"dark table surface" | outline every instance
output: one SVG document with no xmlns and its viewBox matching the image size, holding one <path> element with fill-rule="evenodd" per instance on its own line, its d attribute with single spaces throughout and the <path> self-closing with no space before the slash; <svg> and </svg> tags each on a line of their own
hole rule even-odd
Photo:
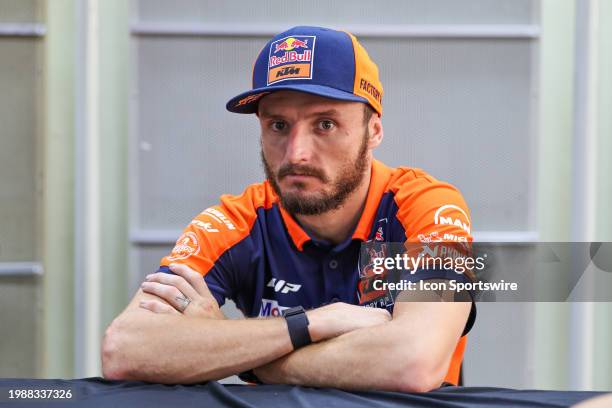
<svg viewBox="0 0 612 408">
<path fill-rule="evenodd" d="M 90 407 L 199 407 L 233 406 L 238 407 L 382 407 L 447 407 L 451 408 L 472 407 L 566 407 L 604 393 L 600 392 L 571 391 L 522 390 L 482 387 L 445 387 L 426 393 L 364 392 L 348 392 L 335 389 L 279 385 L 225 385 L 215 382 L 192 385 L 167 385 L 128 381 L 110 381 L 99 378 L 85 378 L 72 380 L 50 379 L 0 379 L 0 406 L 41 406 L 58 407 L 65 406 Z M 8 398 L 10 390 L 43 390 L 48 389 L 71 390 L 72 399 L 42 399 L 23 401 Z"/>
</svg>

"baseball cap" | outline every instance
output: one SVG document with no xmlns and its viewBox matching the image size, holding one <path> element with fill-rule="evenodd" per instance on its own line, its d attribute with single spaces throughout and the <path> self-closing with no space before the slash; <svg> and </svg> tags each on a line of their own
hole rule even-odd
<svg viewBox="0 0 612 408">
<path fill-rule="evenodd" d="M 383 88 L 378 76 L 378 68 L 354 35 L 348 32 L 313 26 L 297 26 L 274 36 L 262 50 L 256 60 L 253 68 L 252 89 L 233 98 L 226 104 L 227 110 L 237 113 L 255 113 L 260 99 L 264 96 L 275 91 L 288 90 L 304 92 L 334 99 L 367 103 L 382 116 L 382 104 Z"/>
</svg>

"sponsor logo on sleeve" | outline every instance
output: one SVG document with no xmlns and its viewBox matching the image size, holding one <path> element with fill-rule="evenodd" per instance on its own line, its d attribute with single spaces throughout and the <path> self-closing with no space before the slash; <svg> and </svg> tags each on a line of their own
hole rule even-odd
<svg viewBox="0 0 612 408">
<path fill-rule="evenodd" d="M 228 230 L 235 230 L 236 228 L 230 219 L 221 211 L 213 207 L 210 207 L 202 212 L 200 215 L 209 217 L 216 221 L 220 224 L 224 224 Z"/>
<path fill-rule="evenodd" d="M 464 242 L 468 242 L 467 239 L 467 237 L 463 236 L 459 236 L 454 234 L 448 233 L 444 233 L 443 238 L 442 240 L 445 241 Z"/>
<path fill-rule="evenodd" d="M 468 242 L 466 236 L 449 233 L 444 233 L 442 236 L 438 231 L 434 231 L 427 234 L 418 234 L 418 237 L 421 243 L 433 243 L 453 241 L 454 242 Z"/>
<path fill-rule="evenodd" d="M 192 224 L 198 228 L 204 231 L 214 233 L 219 232 L 219 230 L 213 227 L 211 222 L 203 222 L 199 220 L 192 220 L 191 223 Z"/>
<path fill-rule="evenodd" d="M 438 231 L 433 231 L 426 235 L 424 234 L 418 234 L 418 236 L 419 240 L 423 243 L 429 243 L 442 242 L 443 240 L 444 239 L 439 236 Z"/>
<path fill-rule="evenodd" d="M 463 209 L 455 205 L 451 204 L 447 204 L 442 206 L 438 208 L 434 215 L 434 223 L 437 225 L 453 225 L 463 229 L 466 233 L 471 234 L 471 228 L 469 222 L 469 218 Z"/>
<path fill-rule="evenodd" d="M 195 233 L 189 231 L 181 235 L 178 240 L 170 255 L 168 256 L 168 260 L 173 261 L 185 259 L 191 256 L 199 253 L 200 249 L 198 241 Z"/>
</svg>

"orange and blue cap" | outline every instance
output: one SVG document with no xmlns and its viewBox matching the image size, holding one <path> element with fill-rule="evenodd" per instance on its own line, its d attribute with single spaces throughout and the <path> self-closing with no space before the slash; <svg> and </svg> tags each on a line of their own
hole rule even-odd
<svg viewBox="0 0 612 408">
<path fill-rule="evenodd" d="M 320 27 L 298 26 L 274 36 L 261 51 L 254 64 L 252 89 L 233 98 L 226 104 L 227 110 L 237 113 L 256 113 L 259 100 L 267 94 L 282 90 L 300 91 L 333 99 L 360 102 L 368 104 L 381 116 L 383 88 L 379 78 L 378 68 L 364 48 L 351 33 Z"/>
</svg>

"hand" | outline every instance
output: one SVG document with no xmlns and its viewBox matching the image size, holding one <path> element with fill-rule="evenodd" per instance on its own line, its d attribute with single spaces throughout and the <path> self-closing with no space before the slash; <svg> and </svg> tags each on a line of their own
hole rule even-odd
<svg viewBox="0 0 612 408">
<path fill-rule="evenodd" d="M 220 310 L 217 302 L 211 293 L 201 275 L 185 265 L 177 264 L 170 264 L 169 269 L 177 275 L 160 272 L 148 275 L 141 286 L 143 292 L 157 296 L 160 300 L 145 300 L 140 303 L 140 307 L 157 313 L 182 314 L 188 316 L 217 319 L 226 319 Z"/>
<path fill-rule="evenodd" d="M 307 311 L 307 316 L 309 320 L 309 331 L 313 342 L 331 338 L 354 330 L 383 324 L 389 322 L 392 318 L 390 314 L 386 309 L 367 307 L 349 304 L 341 302 L 337 302 L 319 308 Z"/>
</svg>

